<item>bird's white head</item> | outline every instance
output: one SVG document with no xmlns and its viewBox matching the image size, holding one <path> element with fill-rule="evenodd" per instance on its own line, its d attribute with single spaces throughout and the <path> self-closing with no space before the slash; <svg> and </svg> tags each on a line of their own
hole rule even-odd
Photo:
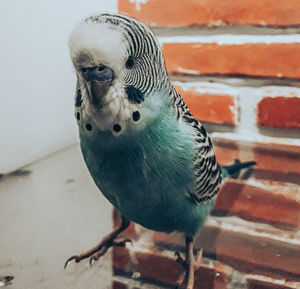
<svg viewBox="0 0 300 289">
<path fill-rule="evenodd" d="M 147 123 L 147 118 L 151 117 L 151 111 L 155 110 L 155 105 L 159 106 L 161 91 L 169 90 L 169 84 L 159 43 L 150 29 L 139 21 L 123 15 L 100 14 L 89 17 L 80 22 L 71 33 L 69 40 L 70 55 L 77 75 L 76 113 L 78 121 L 91 122 L 103 131 L 110 130 L 114 135 L 118 135 L 125 131 L 126 127 L 143 127 L 137 123 Z M 149 103 L 150 95 L 153 100 Z"/>
</svg>

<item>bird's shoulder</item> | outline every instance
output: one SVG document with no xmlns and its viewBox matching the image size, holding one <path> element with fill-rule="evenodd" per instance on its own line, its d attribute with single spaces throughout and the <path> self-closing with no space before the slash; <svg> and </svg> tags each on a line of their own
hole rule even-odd
<svg viewBox="0 0 300 289">
<path fill-rule="evenodd" d="M 196 150 L 194 162 L 194 172 L 196 183 L 196 190 L 187 193 L 187 197 L 191 199 L 194 203 L 199 204 L 214 199 L 216 196 L 222 181 L 222 176 L 220 167 L 217 162 L 211 140 L 204 126 L 193 116 L 181 95 L 173 88 L 171 92 L 172 104 L 175 110 L 177 119 L 180 119 L 184 121 L 193 128 L 194 133 L 195 149 Z"/>
</svg>

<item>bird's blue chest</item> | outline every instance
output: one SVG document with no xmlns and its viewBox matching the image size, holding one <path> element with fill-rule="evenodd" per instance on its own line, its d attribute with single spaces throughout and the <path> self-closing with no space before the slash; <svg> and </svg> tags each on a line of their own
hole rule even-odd
<svg viewBox="0 0 300 289">
<path fill-rule="evenodd" d="M 109 132 L 103 132 L 95 130 L 88 132 L 81 127 L 80 131 L 81 147 L 85 161 L 95 182 L 107 199 L 126 217 L 131 220 L 151 229 L 168 232 L 177 231 L 194 234 L 202 224 L 207 214 L 211 210 L 212 203 L 208 203 L 201 207 L 194 204 L 184 194 L 195 189 L 195 178 L 193 170 L 193 163 L 195 156 L 194 142 L 190 131 L 184 126 L 187 124 L 180 123 L 172 118 L 167 119 L 161 118 L 151 123 L 148 127 L 136 133 L 125 134 L 115 137 Z"/>
</svg>

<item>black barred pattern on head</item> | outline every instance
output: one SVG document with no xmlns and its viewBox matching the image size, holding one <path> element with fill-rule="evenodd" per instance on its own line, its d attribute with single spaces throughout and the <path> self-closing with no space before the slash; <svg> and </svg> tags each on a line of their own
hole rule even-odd
<svg viewBox="0 0 300 289">
<path fill-rule="evenodd" d="M 126 43 L 129 57 L 133 57 L 135 61 L 134 66 L 128 70 L 128 72 L 125 76 L 125 84 L 128 86 L 132 86 L 140 90 L 144 95 L 154 91 L 160 91 L 162 88 L 169 89 L 169 83 L 164 65 L 164 62 L 159 44 L 153 32 L 144 24 L 124 15 L 100 14 L 102 15 L 92 16 L 86 19 L 86 22 L 106 23 L 110 25 L 112 29 L 115 29 L 121 32 L 126 40 Z"/>
<path fill-rule="evenodd" d="M 180 94 L 174 89 L 170 92 L 170 96 L 172 99 L 172 103 L 176 111 L 177 119 L 182 119 L 194 128 L 195 133 L 196 151 L 197 149 L 196 157 L 194 161 L 194 167 L 195 171 L 196 183 L 197 187 L 195 192 L 188 192 L 187 195 L 191 200 L 193 202 L 197 204 L 213 199 L 216 196 L 221 184 L 222 180 L 222 176 L 221 169 L 216 160 L 214 153 L 212 144 L 210 139 L 204 127 L 198 120 L 196 120 L 188 108 Z"/>
</svg>

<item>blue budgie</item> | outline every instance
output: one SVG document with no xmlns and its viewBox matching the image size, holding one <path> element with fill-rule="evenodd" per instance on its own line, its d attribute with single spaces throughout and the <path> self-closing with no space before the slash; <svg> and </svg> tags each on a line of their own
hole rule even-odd
<svg viewBox="0 0 300 289">
<path fill-rule="evenodd" d="M 71 33 L 69 41 L 70 54 L 76 72 L 77 80 L 75 103 L 75 115 L 78 123 L 81 149 L 87 166 L 96 184 L 107 199 L 120 211 L 122 218 L 121 226 L 107 236 L 95 247 L 85 253 L 68 258 L 65 267 L 72 259 L 79 263 L 82 259 L 90 258 L 90 262 L 98 260 L 111 246 L 123 246 L 130 240 L 117 240 L 118 235 L 129 226 L 131 221 L 153 230 L 169 233 L 175 231 L 184 233 L 186 241 L 186 256 L 185 261 L 178 253 L 178 261 L 184 265 L 183 273 L 178 282 L 179 286 L 186 284 L 186 288 L 191 289 L 194 283 L 194 269 L 202 255 L 195 258 L 193 251 L 193 239 L 214 206 L 215 198 L 222 182 L 222 169 L 225 176 L 246 167 L 251 166 L 255 162 L 240 163 L 221 169 L 216 160 L 211 141 L 204 127 L 192 115 L 181 96 L 177 93 L 168 78 L 160 46 L 152 31 L 144 24 L 127 16 L 121 15 L 100 14 L 89 17 L 80 22 Z"/>
</svg>

